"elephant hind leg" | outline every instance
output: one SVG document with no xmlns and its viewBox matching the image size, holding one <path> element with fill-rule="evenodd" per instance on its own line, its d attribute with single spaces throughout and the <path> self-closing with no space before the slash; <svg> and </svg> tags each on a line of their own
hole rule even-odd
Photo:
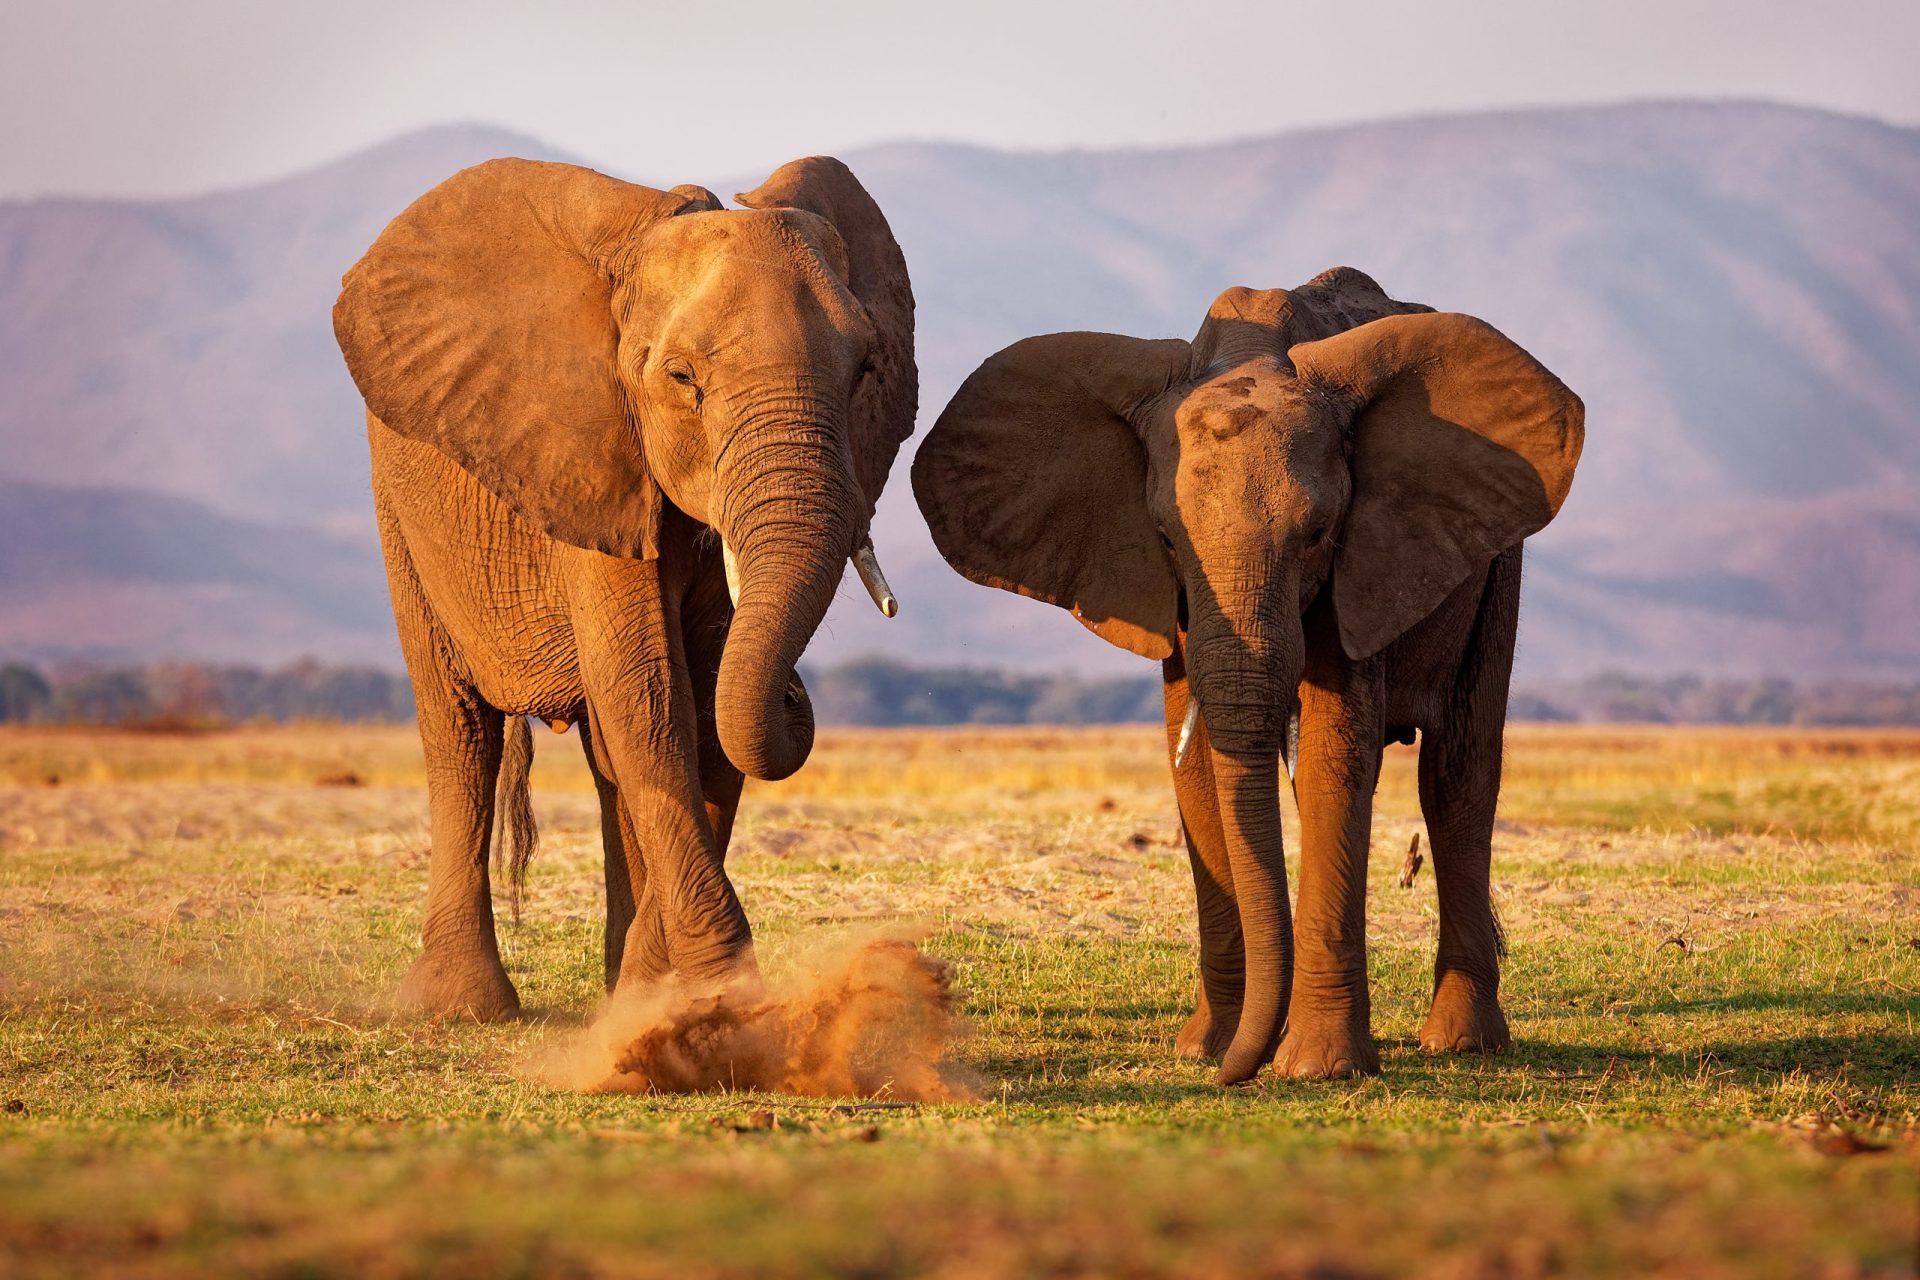
<svg viewBox="0 0 1920 1280">
<path fill-rule="evenodd" d="M 1428 1051 L 1498 1051 L 1510 1045 L 1510 1033 L 1498 997 L 1503 940 L 1490 898 L 1491 846 L 1502 768 L 1502 743 L 1517 617 L 1520 558 L 1517 548 L 1494 562 L 1458 680 L 1439 722 L 1425 729 L 1420 746 L 1419 785 L 1439 896 L 1439 938 L 1432 1005 L 1421 1033 L 1421 1046 Z"/>
<path fill-rule="evenodd" d="M 585 756 L 596 787 L 600 809 L 607 904 L 603 945 L 604 983 L 610 993 L 630 970 L 633 979 L 644 982 L 662 977 L 669 972 L 663 922 L 651 886 L 637 832 L 620 793 L 591 712 L 580 724 Z"/>
<path fill-rule="evenodd" d="M 402 984 L 401 1002 L 422 1011 L 470 1016 L 487 1021 L 517 1014 L 520 1001 L 500 959 L 492 904 L 488 860 L 504 722 L 500 712 L 482 702 L 473 691 L 455 687 L 449 674 L 436 666 L 423 671 L 411 664 L 419 730 L 426 759 L 431 821 L 431 847 L 422 952 Z"/>
<path fill-rule="evenodd" d="M 403 1005 L 427 1012 L 495 1020 L 517 1014 L 520 1000 L 501 962 L 494 922 L 488 864 L 505 721 L 454 668 L 455 647 L 432 613 L 416 577 L 401 532 L 388 509 L 380 507 L 381 531 L 397 628 L 414 695 L 417 725 L 424 753 L 430 805 L 431 847 L 422 952 L 403 981 L 398 998 Z"/>
</svg>

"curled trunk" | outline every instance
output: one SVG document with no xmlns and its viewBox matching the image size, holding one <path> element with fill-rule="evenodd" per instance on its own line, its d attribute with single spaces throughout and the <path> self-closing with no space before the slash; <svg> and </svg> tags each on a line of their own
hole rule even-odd
<svg viewBox="0 0 1920 1280">
<path fill-rule="evenodd" d="M 795 672 L 798 661 L 833 600 L 866 507 L 854 484 L 844 446 L 834 447 L 840 434 L 809 418 L 748 430 L 730 453 L 730 471 L 748 479 L 735 486 L 722 477 L 722 490 L 728 494 L 728 544 L 739 561 L 739 596 L 721 663 L 716 692 L 717 732 L 727 757 L 745 774 L 767 781 L 788 777 L 806 761 L 814 740 L 814 713 Z"/>
</svg>

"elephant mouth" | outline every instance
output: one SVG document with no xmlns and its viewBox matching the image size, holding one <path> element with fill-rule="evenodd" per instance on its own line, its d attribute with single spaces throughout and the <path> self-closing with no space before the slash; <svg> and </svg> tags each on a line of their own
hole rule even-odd
<svg viewBox="0 0 1920 1280">
<path fill-rule="evenodd" d="M 886 618 L 892 619 L 898 615 L 899 603 L 879 564 L 870 533 L 858 542 L 848 557 L 874 604 Z M 737 555 L 730 544 L 723 539 L 722 544 L 724 570 L 731 604 L 738 608 L 743 576 Z M 789 696 L 797 695 L 799 701 L 807 700 L 804 688 L 796 682 L 789 690 Z"/>
<path fill-rule="evenodd" d="M 1184 768 L 1188 761 L 1196 733 L 1204 718 L 1201 700 L 1197 695 L 1190 693 L 1185 714 L 1177 736 L 1174 760 L 1174 768 Z M 1286 769 L 1290 783 L 1296 777 L 1297 771 L 1300 725 L 1300 705 L 1297 695 L 1292 701 L 1279 747 L 1280 760 Z"/>
</svg>

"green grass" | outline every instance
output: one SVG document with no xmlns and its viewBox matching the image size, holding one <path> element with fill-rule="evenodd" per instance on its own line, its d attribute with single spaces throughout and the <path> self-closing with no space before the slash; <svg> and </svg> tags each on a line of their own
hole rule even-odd
<svg viewBox="0 0 1920 1280">
<path fill-rule="evenodd" d="M 1434 925 L 1430 871 L 1400 891 L 1399 859 L 1417 825 L 1400 756 L 1383 783 L 1368 906 L 1379 1078 L 1219 1089 L 1171 1051 L 1193 984 L 1192 895 L 1153 733 L 832 735 L 800 779 L 749 794 L 730 865 L 776 981 L 821 937 L 906 920 L 957 969 L 971 1028 L 957 1055 L 987 1078 L 982 1102 L 846 1112 L 816 1098 L 584 1096 L 536 1084 L 530 1060 L 589 1021 L 598 1004 L 598 825 L 573 741 L 540 737 L 539 805 L 546 839 L 521 923 L 502 925 L 508 963 L 531 1016 L 491 1027 L 392 1015 L 385 999 L 414 952 L 425 869 L 424 805 L 404 731 L 304 730 L 179 739 L 0 736 L 0 907 L 0 1101 L 22 1104 L 0 1114 L 0 1274 L 571 1275 L 1913 1275 L 1920 1259 L 1920 856 L 1914 848 L 1917 743 L 1883 737 L 1809 754 L 1739 735 L 1518 733 L 1510 745 L 1508 819 L 1496 839 L 1497 900 L 1513 946 L 1504 989 L 1517 1047 L 1493 1059 L 1420 1054 Z M 378 785 L 316 788 L 313 778 L 343 770 Z M 67 771 L 58 788 L 40 782 L 55 755 Z"/>
</svg>

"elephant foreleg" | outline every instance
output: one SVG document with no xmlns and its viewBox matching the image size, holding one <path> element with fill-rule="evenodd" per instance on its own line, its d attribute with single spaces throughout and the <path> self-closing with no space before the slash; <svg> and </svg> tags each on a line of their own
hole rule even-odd
<svg viewBox="0 0 1920 1280">
<path fill-rule="evenodd" d="M 1295 964 L 1287 1029 L 1274 1059 L 1277 1073 L 1296 1076 L 1337 1076 L 1377 1073 L 1380 1059 L 1371 1034 L 1365 929 L 1366 880 L 1373 798 L 1383 749 L 1384 694 L 1380 659 L 1351 662 L 1341 654 L 1326 611 L 1308 617 L 1308 660 L 1301 688 L 1300 724 L 1294 787 L 1301 825 L 1301 875 L 1295 927 Z"/>
<path fill-rule="evenodd" d="M 1432 1006 L 1421 1033 L 1421 1047 L 1430 1051 L 1494 1051 L 1508 1047 L 1511 1035 L 1498 999 L 1502 942 L 1490 897 L 1491 843 L 1502 770 L 1502 740 L 1517 623 L 1520 557 L 1517 549 L 1494 562 L 1457 683 L 1439 720 L 1423 734 L 1419 760 L 1419 786 L 1439 895 L 1439 939 Z"/>
<path fill-rule="evenodd" d="M 623 950 L 620 982 L 638 974 L 651 960 L 648 951 L 656 909 L 666 958 L 678 976 L 701 983 L 727 980 L 751 962 L 751 931 L 723 866 L 722 852 L 702 787 L 694 694 L 687 668 L 676 598 L 665 593 L 655 563 L 593 557 L 582 560 L 575 588 L 574 626 L 596 743 L 610 769 L 620 804 L 637 838 L 626 856 L 637 899 L 634 922 Z"/>
<path fill-rule="evenodd" d="M 1195 1011 L 1176 1037 L 1175 1048 L 1181 1056 L 1216 1059 L 1224 1053 L 1237 1028 L 1244 989 L 1245 958 L 1238 904 L 1234 896 L 1227 849 L 1220 817 L 1204 718 L 1197 724 L 1184 766 L 1172 762 L 1189 695 L 1181 651 L 1163 662 L 1163 690 L 1168 736 L 1168 754 L 1195 888 L 1200 941 L 1200 970 Z"/>
</svg>

